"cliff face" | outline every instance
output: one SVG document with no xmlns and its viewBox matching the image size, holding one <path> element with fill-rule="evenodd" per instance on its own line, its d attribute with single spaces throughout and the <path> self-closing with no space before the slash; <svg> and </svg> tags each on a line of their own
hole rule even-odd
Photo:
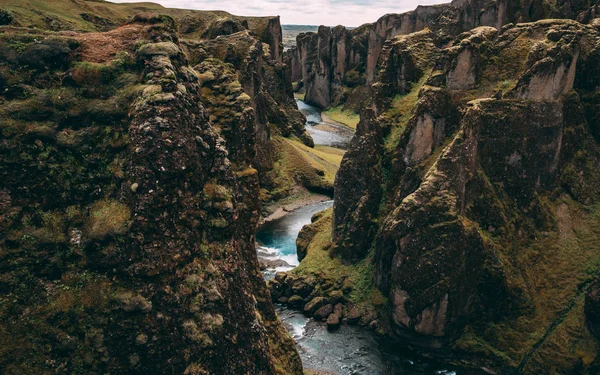
<svg viewBox="0 0 600 375">
<path fill-rule="evenodd" d="M 597 63 L 600 51 L 600 36 L 597 21 L 588 26 L 569 20 L 548 20 L 501 28 L 480 27 L 464 33 L 448 45 L 443 34 L 426 31 L 389 39 L 383 49 L 378 80 L 373 86 L 375 94 L 371 109 L 364 112 L 356 135 L 337 175 L 333 221 L 333 251 L 348 263 L 372 260 L 375 286 L 387 297 L 387 307 L 381 310 L 381 326 L 391 335 L 416 345 L 434 349 L 451 348 L 454 359 L 503 371 L 516 368 L 526 373 L 565 373 L 589 368 L 596 355 L 597 342 L 586 328 L 583 297 L 597 275 L 598 245 L 600 235 L 597 204 L 600 155 L 597 135 L 598 81 Z M 590 291 L 588 312 L 590 325 L 597 324 L 596 295 Z M 561 340 L 571 340 L 571 346 L 560 345 Z M 347 178 L 360 175 L 358 182 Z"/>
<path fill-rule="evenodd" d="M 219 42 L 206 44 L 211 57 L 190 62 L 190 42 L 181 42 L 172 18 L 147 14 L 136 17 L 131 23 L 104 33 L 47 32 L 31 29 L 5 28 L 0 31 L 1 147 L 0 180 L 0 316 L 0 367 L 3 373 L 91 373 L 302 374 L 301 362 L 292 341 L 277 318 L 258 267 L 254 245 L 254 233 L 260 210 L 260 189 L 256 150 L 263 142 L 261 111 L 281 107 L 286 111 L 291 100 L 291 88 L 276 77 L 284 76 L 269 48 L 243 30 L 228 41 L 236 43 L 231 53 L 244 59 L 238 70 L 219 51 Z M 296 129 L 297 115 L 278 113 L 263 116 L 281 116 L 271 130 Z M 254 105 L 260 100 L 274 100 L 264 110 Z M 268 98 L 262 99 L 260 91 L 272 89 Z M 261 86 L 253 92 L 249 81 Z M 257 68 L 268 71 L 257 77 Z"/>
<path fill-rule="evenodd" d="M 552 5 L 541 0 L 521 2 L 517 1 L 456 0 L 448 4 L 429 6 L 419 6 L 413 11 L 401 14 L 387 14 L 372 24 L 367 24 L 353 30 L 348 30 L 341 26 L 333 28 L 321 27 L 317 33 L 299 34 L 296 48 L 288 51 L 293 66 L 300 66 L 304 68 L 295 70 L 291 80 L 303 82 L 306 92 L 305 102 L 323 108 L 331 107 L 358 100 L 352 96 L 366 97 L 364 90 L 351 90 L 357 86 L 372 85 L 378 73 L 381 52 L 386 41 L 391 38 L 427 29 L 435 31 L 441 39 L 448 41 L 463 32 L 479 26 L 490 26 L 499 29 L 504 25 L 510 23 L 534 21 L 547 18 L 577 18 L 586 23 L 597 15 L 597 7 L 590 1 L 572 3 L 567 1 Z M 349 108 L 358 112 L 364 108 Z"/>
</svg>

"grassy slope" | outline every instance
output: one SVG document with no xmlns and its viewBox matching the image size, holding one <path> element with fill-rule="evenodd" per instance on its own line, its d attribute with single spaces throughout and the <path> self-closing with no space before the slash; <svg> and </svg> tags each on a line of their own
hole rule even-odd
<svg viewBox="0 0 600 375">
<path fill-rule="evenodd" d="M 44 19 L 48 17 L 58 20 L 62 23 L 71 25 L 73 29 L 78 30 L 93 31 L 97 30 L 96 26 L 91 22 L 84 20 L 81 16 L 82 13 L 91 13 L 116 23 L 122 22 L 137 13 L 148 11 L 163 11 L 166 9 L 159 4 L 149 3 L 116 4 L 105 2 L 93 2 L 78 0 L 73 1 L 59 0 L 48 1 L 44 0 L 3 0 L 2 7 L 11 11 L 15 14 L 16 19 L 21 26 L 31 26 L 41 28 L 45 28 L 47 24 Z"/>
<path fill-rule="evenodd" d="M 331 108 L 323 112 L 324 115 L 334 121 L 340 123 L 353 129 L 357 129 L 356 128 L 360 119 L 360 115 L 355 113 L 351 111 L 344 110 L 342 105 L 335 107 Z"/>
<path fill-rule="evenodd" d="M 373 268 L 371 255 L 353 265 L 344 265 L 339 257 L 330 257 L 329 250 L 333 245 L 331 241 L 331 232 L 333 209 L 330 208 L 324 212 L 320 219 L 316 222 L 318 226 L 318 231 L 308 247 L 307 254 L 298 267 L 290 272 L 296 275 L 305 275 L 318 274 L 322 280 L 328 279 L 334 282 L 342 278 L 346 278 L 345 284 L 347 283 L 352 286 L 352 291 L 349 296 L 350 300 L 361 307 L 362 309 L 369 310 L 385 305 L 387 301 L 373 284 L 372 276 L 374 272 Z"/>
<path fill-rule="evenodd" d="M 243 17 L 235 16 L 223 11 L 202 11 L 168 8 L 152 2 L 126 3 L 112 3 L 100 0 L 89 1 L 83 0 L 4 0 L 0 3 L 0 7 L 11 11 L 19 25 L 25 27 L 50 28 L 54 30 L 100 31 L 104 28 L 110 28 L 84 19 L 81 14 L 88 14 L 105 20 L 116 26 L 125 22 L 135 15 L 144 12 L 154 12 L 171 16 L 178 20 L 185 19 L 197 21 L 200 26 L 186 30 L 186 38 L 198 38 L 203 34 L 210 21 L 225 16 L 248 20 L 250 29 L 261 35 L 266 27 L 267 18 L 261 17 Z"/>
<path fill-rule="evenodd" d="M 498 357 L 502 361 L 516 367 L 521 366 L 526 369 L 531 366 L 536 369 L 544 368 L 549 358 L 553 358 L 552 363 L 557 366 L 556 358 L 561 358 L 558 365 L 565 369 L 569 368 L 579 361 L 587 365 L 596 357 L 596 345 L 595 340 L 586 328 L 583 317 L 583 296 L 586 286 L 600 273 L 600 204 L 587 208 L 564 196 L 551 204 L 555 212 L 560 205 L 567 205 L 570 213 L 567 217 L 559 218 L 560 233 L 539 233 L 539 239 L 530 244 L 515 244 L 504 249 L 504 256 L 513 260 L 519 268 L 524 278 L 527 290 L 533 301 L 533 309 L 529 312 L 511 319 L 482 326 L 470 326 L 456 344 L 456 348 Z M 559 371 L 560 367 L 548 370 Z"/>
<path fill-rule="evenodd" d="M 339 167 L 344 151 L 340 149 L 324 146 L 307 147 L 300 140 L 293 138 L 286 138 L 279 136 L 273 136 L 272 141 L 278 155 L 271 172 L 274 185 L 269 191 L 263 189 L 262 196 L 263 201 L 277 200 L 277 204 L 266 208 L 267 212 L 273 211 L 282 204 L 291 204 L 306 197 L 312 193 L 325 193 L 332 196 L 335 176 Z"/>
</svg>

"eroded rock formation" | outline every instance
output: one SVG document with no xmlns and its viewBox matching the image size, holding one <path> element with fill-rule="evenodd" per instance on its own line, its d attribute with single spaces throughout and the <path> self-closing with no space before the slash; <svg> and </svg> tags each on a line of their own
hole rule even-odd
<svg viewBox="0 0 600 375">
<path fill-rule="evenodd" d="M 105 33 L 54 33 L 33 29 L 7 28 L 0 31 L 1 132 L 0 195 L 0 348 L 1 373 L 79 373 L 302 374 L 302 366 L 293 342 L 277 318 L 258 265 L 253 237 L 260 213 L 260 180 L 256 167 L 258 146 L 268 143 L 268 122 L 272 131 L 297 132 L 300 113 L 291 113 L 291 87 L 270 48 L 245 30 L 204 44 L 205 58 L 191 62 L 198 45 L 180 41 L 173 18 L 145 13 L 127 24 Z M 220 54 L 221 40 L 232 49 Z M 218 27 L 229 29 L 226 22 Z"/>
<path fill-rule="evenodd" d="M 586 23 L 598 16 L 597 6 L 590 1 L 572 3 L 567 1 L 554 5 L 541 0 L 523 2 L 519 1 L 455 0 L 448 4 L 428 6 L 419 6 L 413 11 L 401 14 L 387 14 L 372 24 L 366 24 L 352 30 L 348 30 L 342 26 L 332 28 L 321 26 L 317 33 L 299 34 L 296 48 L 289 51 L 288 56 L 292 64 L 293 70 L 292 80 L 301 82 L 305 89 L 307 103 L 323 108 L 332 107 L 356 101 L 352 96 L 358 96 L 366 99 L 365 90 L 352 90 L 358 86 L 369 86 L 375 81 L 381 61 L 380 57 L 386 40 L 399 35 L 404 35 L 427 29 L 436 32 L 441 40 L 448 41 L 461 33 L 480 26 L 489 26 L 498 29 L 509 23 L 528 22 L 548 18 L 577 18 Z M 458 63 L 463 64 L 467 63 L 471 52 L 465 52 Z M 363 108 L 347 105 L 352 110 L 360 112 Z M 459 80 L 463 77 L 455 77 Z"/>
<path fill-rule="evenodd" d="M 485 26 L 462 33 L 449 45 L 438 32 L 427 31 L 391 38 L 383 49 L 378 79 L 372 88 L 375 95 L 370 109 L 366 110 L 337 176 L 332 230 L 333 245 L 327 250 L 340 256 L 346 263 L 374 262 L 374 284 L 387 298 L 387 307 L 382 309 L 378 325 L 402 342 L 443 351 L 450 347 L 454 359 L 501 372 L 517 369 L 527 374 L 589 370 L 598 344 L 586 327 L 585 304 L 590 328 L 596 328 L 596 290 L 583 298 L 595 277 L 586 264 L 597 262 L 599 248 L 588 243 L 600 239 L 597 211 L 600 148 L 594 135 L 599 122 L 593 108 L 597 108 L 599 81 L 596 64 L 600 50 L 599 28 L 568 20 L 544 20 L 539 22 L 505 26 L 500 30 Z M 568 336 L 578 354 L 558 344 Z M 564 270 L 569 276 L 556 278 Z"/>
</svg>

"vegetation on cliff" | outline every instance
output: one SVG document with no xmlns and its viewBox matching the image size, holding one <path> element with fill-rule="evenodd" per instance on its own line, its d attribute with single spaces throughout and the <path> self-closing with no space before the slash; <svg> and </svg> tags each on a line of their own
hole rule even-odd
<svg viewBox="0 0 600 375">
<path fill-rule="evenodd" d="M 384 297 L 375 326 L 401 342 L 441 353 L 452 348 L 448 361 L 504 372 L 517 371 L 534 374 L 596 371 L 598 343 L 588 323 L 597 319 L 597 301 L 591 295 L 600 272 L 596 182 L 600 155 L 596 110 L 599 83 L 596 67 L 600 40 L 597 20 L 588 25 L 568 20 L 544 20 L 539 22 L 504 26 L 501 30 L 484 26 L 463 33 L 447 44 L 448 34 L 432 29 L 389 39 L 383 48 L 371 108 L 364 110 L 355 137 L 337 175 L 332 222 L 307 230 L 299 245 L 307 254 L 294 274 L 311 273 L 316 279 L 366 273 L 356 279 L 372 280 Z M 327 264 L 348 264 L 330 269 Z"/>
<path fill-rule="evenodd" d="M 292 341 L 277 318 L 259 270 L 254 247 L 254 232 L 260 216 L 261 162 L 277 162 L 263 153 L 261 160 L 256 156 L 260 142 L 271 144 L 270 130 L 287 143 L 283 133 L 303 124 L 303 117 L 295 108 L 287 76 L 281 71 L 268 40 L 261 40 L 258 32 L 238 31 L 235 52 L 220 56 L 218 46 L 182 38 L 182 19 L 145 12 L 119 27 L 120 15 L 107 32 L 57 32 L 11 26 L 0 29 L 1 151 L 0 176 L 0 316 L 0 366 L 2 373 L 141 373 L 174 372 L 190 374 L 225 373 L 302 374 L 301 362 Z M 11 5 L 12 25 L 36 25 L 35 14 L 52 15 L 72 26 L 57 29 L 85 29 L 72 7 L 87 6 L 97 10 L 134 8 L 101 2 L 62 2 L 49 9 L 40 5 L 39 13 L 29 14 L 20 2 Z M 261 98 L 261 90 L 270 92 L 266 104 L 257 109 L 252 104 Z M 272 19 L 249 20 L 247 27 L 269 24 Z M 207 27 L 220 34 L 229 32 L 222 24 Z M 258 92 L 242 86 L 248 76 Z M 303 141 L 310 142 L 310 137 L 298 134 Z M 259 110 L 272 111 L 262 118 Z M 238 64 L 228 58 L 243 58 Z M 268 73 L 256 75 L 257 68 Z"/>
</svg>

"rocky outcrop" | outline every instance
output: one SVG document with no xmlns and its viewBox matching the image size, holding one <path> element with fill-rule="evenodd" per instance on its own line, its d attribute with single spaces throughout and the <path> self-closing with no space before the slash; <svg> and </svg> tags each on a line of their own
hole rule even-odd
<svg viewBox="0 0 600 375">
<path fill-rule="evenodd" d="M 53 33 L 17 29 L 5 30 L 0 37 L 2 49 L 0 72 L 2 84 L 0 190 L 0 297 L 2 301 L 0 331 L 0 367 L 3 373 L 140 373 L 231 374 L 248 372 L 260 374 L 302 374 L 301 362 L 292 341 L 277 318 L 258 265 L 253 241 L 260 207 L 259 175 L 252 165 L 258 141 L 254 108 L 228 64 L 216 59 L 196 70 L 192 67 L 175 30 L 175 22 L 166 16 L 142 15 L 126 26 L 104 33 Z M 216 86 L 205 86 L 208 71 L 221 83 L 229 98 L 221 104 L 223 112 L 236 112 L 233 118 L 217 116 L 204 108 L 217 104 L 207 98 L 207 89 L 217 92 Z M 64 56 L 50 64 L 20 64 L 25 53 Z M 252 39 L 248 59 L 259 59 L 265 51 Z"/>
<path fill-rule="evenodd" d="M 435 47 L 439 34 L 428 31 L 390 39 L 383 49 L 378 80 L 373 86 L 373 110 L 365 111 L 356 136 L 342 163 L 336 184 L 331 252 L 339 255 L 345 263 L 374 263 L 374 283 L 387 299 L 387 306 L 380 310 L 381 327 L 400 341 L 446 353 L 451 348 L 453 359 L 502 372 L 517 368 L 524 373 L 546 373 L 551 368 L 561 373 L 590 367 L 591 360 L 582 360 L 582 356 L 596 357 L 595 341 L 586 326 L 582 298 L 594 276 L 582 265 L 595 258 L 598 248 L 583 244 L 600 238 L 599 223 L 594 213 L 599 191 L 590 184 L 599 179 L 596 167 L 600 159 L 600 149 L 593 135 L 598 117 L 585 108 L 596 108 L 597 82 L 595 63 L 600 39 L 597 28 L 564 19 L 506 26 L 499 31 L 490 27 L 477 27 L 442 47 Z M 586 303 L 588 326 L 594 328 L 594 292 L 590 292 Z M 577 356 L 556 344 L 569 336 L 581 352 Z M 555 273 L 564 269 L 570 276 L 557 281 Z M 586 228 L 585 233 L 572 230 L 578 224 Z"/>
<path fill-rule="evenodd" d="M 335 197 L 333 223 L 333 241 L 339 246 L 335 249 L 335 253 L 341 255 L 343 259 L 351 262 L 364 258 L 376 231 L 376 218 L 382 193 L 381 188 L 381 159 L 383 138 L 379 124 L 373 118 L 371 113 L 366 112 L 357 127 L 356 133 L 346 154 L 343 159 L 335 181 Z M 369 143 L 363 140 L 369 138 Z"/>
<path fill-rule="evenodd" d="M 321 26 L 318 33 L 299 34 L 296 48 L 289 51 L 290 60 L 305 68 L 294 70 L 293 81 L 301 80 L 305 86 L 307 103 L 323 108 L 337 106 L 345 103 L 353 88 L 359 85 L 371 85 L 376 79 L 381 61 L 380 56 L 386 41 L 398 35 L 405 35 L 427 29 L 435 32 L 440 45 L 464 32 L 480 26 L 489 26 L 499 30 L 502 26 L 510 23 L 527 22 L 548 18 L 575 18 L 581 13 L 579 17 L 583 22 L 588 22 L 595 17 L 595 8 L 590 1 L 571 3 L 567 1 L 555 6 L 542 0 L 522 2 L 477 0 L 455 0 L 448 4 L 428 6 L 419 6 L 413 11 L 401 14 L 387 14 L 372 24 L 367 24 L 352 30 L 348 30 L 341 26 L 330 28 Z M 468 50 L 462 54 L 458 64 L 462 66 L 470 63 L 472 51 Z M 451 77 L 458 82 L 468 77 Z"/>
</svg>

